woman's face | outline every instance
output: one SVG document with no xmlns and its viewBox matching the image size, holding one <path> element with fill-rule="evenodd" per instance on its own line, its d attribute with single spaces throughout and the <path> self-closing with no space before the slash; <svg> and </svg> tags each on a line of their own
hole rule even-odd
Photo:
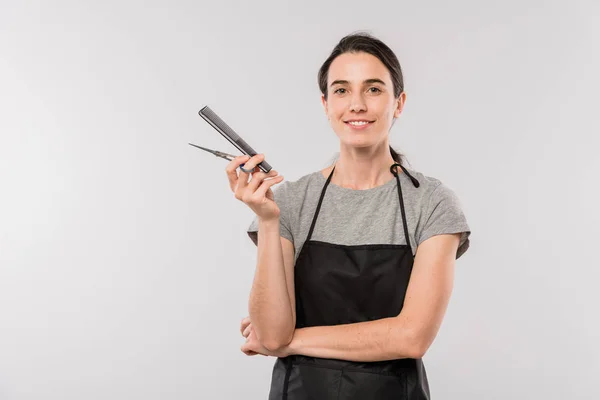
<svg viewBox="0 0 600 400">
<path fill-rule="evenodd" d="M 327 92 L 328 96 L 327 100 L 322 95 L 322 102 L 333 129 L 343 144 L 353 147 L 365 147 L 377 145 L 386 139 L 394 117 L 398 117 L 402 110 L 406 96 L 403 92 L 398 99 L 394 98 L 393 84 L 388 70 L 378 58 L 368 53 L 346 53 L 339 56 L 331 63 L 328 74 Z"/>
</svg>

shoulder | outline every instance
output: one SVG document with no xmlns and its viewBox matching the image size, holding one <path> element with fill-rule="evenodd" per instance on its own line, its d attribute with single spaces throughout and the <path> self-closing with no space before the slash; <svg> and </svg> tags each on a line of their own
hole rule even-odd
<svg viewBox="0 0 600 400">
<path fill-rule="evenodd" d="M 458 201 L 457 195 L 453 189 L 443 182 L 440 179 L 409 168 L 406 168 L 411 175 L 419 182 L 419 187 L 415 188 L 412 184 L 409 186 L 413 192 L 418 193 L 418 197 L 421 201 L 422 205 L 425 206 L 429 203 L 441 200 Z M 409 178 L 405 177 L 406 182 L 410 182 Z"/>
<path fill-rule="evenodd" d="M 419 207 L 419 221 L 417 226 L 416 235 L 417 245 L 431 237 L 440 234 L 461 233 L 461 237 L 458 250 L 456 256 L 458 259 L 469 247 L 471 230 L 462 207 L 461 201 L 454 190 L 438 178 L 425 175 L 417 171 L 413 171 L 409 169 L 409 173 L 415 177 L 419 182 L 420 186 L 417 190 L 421 190 L 421 199 Z"/>
</svg>

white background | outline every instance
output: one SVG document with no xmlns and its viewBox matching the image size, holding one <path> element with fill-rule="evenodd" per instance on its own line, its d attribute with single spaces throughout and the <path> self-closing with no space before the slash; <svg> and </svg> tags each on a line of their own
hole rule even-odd
<svg viewBox="0 0 600 400">
<path fill-rule="evenodd" d="M 472 229 L 471 249 L 458 261 L 454 293 L 440 333 L 424 358 L 434 399 L 600 399 L 600 389 L 593 383 L 600 372 L 598 308 L 599 178 L 599 3 L 592 1 L 346 1 L 342 2 L 220 1 L 69 1 L 0 1 L 0 400 L 58 399 L 266 399 L 273 358 L 243 356 L 238 322 L 247 314 L 247 302 L 257 251 L 245 232 L 254 214 L 231 194 L 224 171 L 227 162 L 189 146 L 189 142 L 233 153 L 237 151 L 196 114 L 202 106 L 209 105 L 290 181 L 325 167 L 340 148 L 320 103 L 316 75 L 321 64 L 342 36 L 363 29 L 385 41 L 397 53 L 405 74 L 407 105 L 392 131 L 391 144 L 406 155 L 412 168 L 443 181 L 458 194 Z"/>
</svg>

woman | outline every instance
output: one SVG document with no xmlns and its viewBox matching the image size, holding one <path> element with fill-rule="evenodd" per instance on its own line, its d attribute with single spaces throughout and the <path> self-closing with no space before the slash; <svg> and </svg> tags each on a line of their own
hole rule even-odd
<svg viewBox="0 0 600 400">
<path fill-rule="evenodd" d="M 311 173 L 293 182 L 285 182 L 272 192 L 270 188 L 284 180 L 275 170 L 265 174 L 256 167 L 264 159 L 264 155 L 237 157 L 226 168 L 232 191 L 257 214 L 247 232 L 258 247 L 257 265 L 249 302 L 249 316 L 242 321 L 241 331 L 246 340 L 241 350 L 248 355 L 276 356 L 269 399 L 430 399 L 430 393 L 422 358 L 437 334 L 452 291 L 454 263 L 469 247 L 470 230 L 455 193 L 438 180 L 406 168 L 400 155 L 389 146 L 388 133 L 396 118 L 400 115 L 406 99 L 400 65 L 394 53 L 382 42 L 367 34 L 352 34 L 341 39 L 321 68 L 318 79 L 325 113 L 340 141 L 339 160 L 324 170 Z"/>
</svg>

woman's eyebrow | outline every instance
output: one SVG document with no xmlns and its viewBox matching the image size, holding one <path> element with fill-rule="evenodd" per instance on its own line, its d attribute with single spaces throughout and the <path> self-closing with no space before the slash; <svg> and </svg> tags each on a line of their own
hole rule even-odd
<svg viewBox="0 0 600 400">
<path fill-rule="evenodd" d="M 385 86 L 385 81 L 384 83 L 381 79 L 375 78 L 370 78 L 372 79 L 367 79 L 363 81 L 363 84 L 370 84 L 377 83 L 381 84 Z M 337 84 L 346 84 L 350 83 L 346 80 L 336 80 L 332 82 L 330 86 L 333 86 Z"/>
</svg>

